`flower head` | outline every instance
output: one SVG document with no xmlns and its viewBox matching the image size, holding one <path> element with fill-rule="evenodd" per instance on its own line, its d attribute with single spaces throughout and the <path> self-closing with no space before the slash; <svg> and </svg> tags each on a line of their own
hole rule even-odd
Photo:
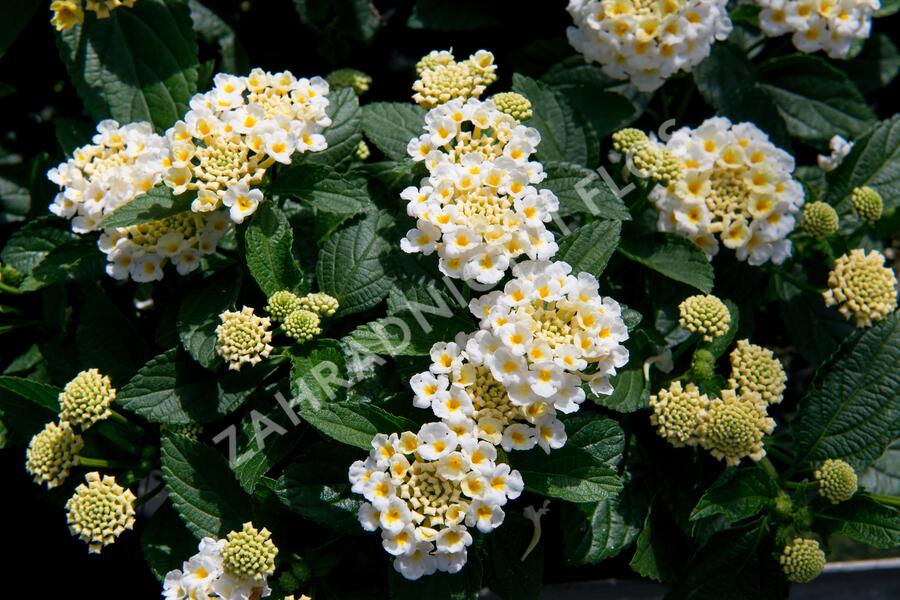
<svg viewBox="0 0 900 600">
<path fill-rule="evenodd" d="M 491 98 L 498 110 L 511 116 L 518 121 L 524 121 L 530 119 L 533 114 L 531 102 L 524 96 L 518 93 L 512 92 L 494 94 Z"/>
<path fill-rule="evenodd" d="M 616 132 L 612 135 L 613 147 L 614 151 L 624 156 L 632 153 L 635 148 L 649 141 L 649 137 L 641 130 L 633 128 L 626 128 Z"/>
<path fill-rule="evenodd" d="M 803 229 L 813 237 L 821 239 L 825 238 L 833 234 L 838 230 L 839 222 L 839 218 L 834 208 L 825 202 L 819 201 L 804 205 L 803 214 L 801 224 Z"/>
<path fill-rule="evenodd" d="M 710 258 L 719 251 L 719 242 L 734 250 L 738 259 L 758 266 L 770 260 L 779 265 L 791 254 L 791 242 L 786 238 L 795 226 L 795 216 L 803 202 L 803 187 L 791 176 L 795 159 L 769 142 L 767 135 L 750 123 L 733 124 L 727 119 L 716 117 L 705 121 L 696 129 L 684 128 L 674 132 L 665 147 L 682 161 L 685 174 L 665 187 L 657 185 L 649 196 L 659 211 L 658 230 L 680 234 L 702 248 Z"/>
<path fill-rule="evenodd" d="M 50 9 L 53 13 L 50 21 L 57 31 L 67 30 L 84 21 L 84 14 L 81 5 L 81 0 L 55 0 L 50 4 Z"/>
<path fill-rule="evenodd" d="M 438 570 L 453 573 L 462 569 L 467 559 L 467 548 L 474 540 L 468 528 L 474 527 L 485 534 L 498 527 L 504 520 L 503 504 L 520 495 L 524 487 L 521 475 L 504 464 L 498 464 L 482 449 L 476 458 L 472 446 L 464 443 L 443 423 L 431 423 L 422 426 L 419 432 L 376 436 L 368 460 L 354 463 L 348 472 L 353 491 L 366 497 L 359 511 L 360 524 L 367 532 L 381 529 L 383 549 L 395 557 L 394 568 L 407 579 L 417 579 Z"/>
<path fill-rule="evenodd" d="M 272 541 L 270 532 L 266 529 L 259 530 L 254 527 L 252 523 L 244 523 L 241 531 L 232 531 L 227 536 L 227 542 L 222 550 L 223 565 L 225 572 L 237 578 L 259 582 L 263 581 L 275 572 L 275 560 L 278 550 Z"/>
<path fill-rule="evenodd" d="M 757 392 L 745 391 L 739 395 L 733 390 L 723 390 L 720 398 L 712 399 L 707 409 L 702 416 L 699 431 L 700 444 L 718 459 L 724 459 L 729 466 L 737 465 L 743 457 L 749 457 L 756 462 L 765 456 L 762 440 L 763 436 L 772 432 L 775 426 L 774 420 L 767 416 L 766 405 Z"/>
<path fill-rule="evenodd" d="M 752 344 L 747 339 L 739 340 L 730 356 L 732 368 L 729 384 L 732 388 L 741 391 L 747 390 L 758 393 L 765 402 L 772 404 L 781 402 L 785 388 L 786 376 L 783 366 L 771 350 Z"/>
<path fill-rule="evenodd" d="M 851 196 L 851 200 L 854 210 L 860 218 L 860 219 L 869 223 L 873 223 L 880 219 L 883 211 L 883 201 L 881 195 L 875 190 L 867 186 L 853 188 Z"/>
<path fill-rule="evenodd" d="M 479 98 L 487 86 L 496 80 L 494 57 L 489 51 L 481 50 L 458 64 L 450 51 L 434 51 L 422 59 L 417 65 L 418 80 L 413 84 L 414 95 L 413 100 L 418 104 L 427 108 L 432 108 L 452 100 L 465 100 L 469 98 Z"/>
<path fill-rule="evenodd" d="M 789 545 L 785 546 L 779 559 L 782 569 L 788 580 L 797 583 L 806 583 L 816 578 L 824 568 L 826 560 L 825 554 L 816 540 L 797 537 Z"/>
<path fill-rule="evenodd" d="M 541 139 L 536 130 L 519 124 L 510 116 L 499 111 L 491 101 L 485 102 L 470 98 L 467 102 L 452 101 L 431 110 L 426 116 L 425 133 L 409 142 L 408 150 L 414 161 L 424 161 L 429 173 L 419 187 L 409 187 L 400 194 L 408 202 L 407 213 L 416 220 L 416 228 L 408 231 L 400 246 L 405 252 L 429 254 L 438 251 L 440 269 L 446 276 L 495 284 L 502 278 L 512 260 L 524 255 L 532 259 L 547 259 L 558 249 L 553 236 L 545 227 L 560 204 L 552 191 L 533 187 L 546 177 L 541 164 L 528 160 Z"/>
<path fill-rule="evenodd" d="M 847 58 L 854 41 L 867 39 L 870 35 L 872 14 L 881 6 L 879 0 L 830 0 L 823 2 L 811 3 L 804 0 L 755 0 L 762 9 L 759 14 L 760 29 L 768 36 L 773 37 L 791 33 L 794 46 L 803 53 L 810 53 L 823 50 L 832 58 Z"/>
<path fill-rule="evenodd" d="M 216 329 L 217 339 L 216 349 L 218 354 L 224 358 L 232 370 L 239 370 L 245 364 L 255 365 L 270 354 L 273 348 L 270 344 L 272 337 L 269 318 L 256 316 L 253 308 L 244 306 L 241 311 L 226 311 L 219 315 L 221 323 Z"/>
<path fill-rule="evenodd" d="M 78 464 L 78 454 L 83 446 L 83 440 L 73 429 L 67 421 L 58 423 L 47 423 L 42 431 L 33 436 L 26 451 L 26 471 L 34 477 L 34 482 L 38 484 L 45 483 L 49 489 L 59 486 L 66 480 L 72 467 Z"/>
<path fill-rule="evenodd" d="M 680 158 L 664 146 L 656 142 L 648 140 L 633 144 L 629 151 L 629 155 L 633 165 L 640 177 L 650 179 L 661 186 L 666 187 L 683 177 L 684 169 Z"/>
<path fill-rule="evenodd" d="M 363 72 L 356 69 L 348 68 L 342 68 L 331 72 L 326 76 L 326 80 L 330 87 L 334 89 L 341 88 L 352 88 L 358 97 L 368 91 L 372 81 L 372 77 Z"/>
<path fill-rule="evenodd" d="M 63 391 L 59 396 L 60 412 L 59 417 L 61 421 L 67 421 L 82 428 L 86 429 L 98 421 L 108 418 L 110 414 L 110 404 L 115 400 L 116 390 L 112 386 L 108 376 L 101 375 L 96 368 L 81 372 L 73 379 L 67 383 Z"/>
<path fill-rule="evenodd" d="M 828 281 L 829 290 L 823 293 L 826 306 L 837 305 L 839 311 L 845 318 L 854 320 L 857 327 L 866 327 L 892 313 L 897 306 L 897 279 L 892 269 L 884 266 L 885 256 L 874 250 L 866 254 L 862 249 L 855 249 L 836 260 L 834 268 L 829 274 Z"/>
<path fill-rule="evenodd" d="M 283 324 L 283 328 L 286 334 L 296 340 L 302 342 L 310 341 L 320 334 L 321 334 L 320 319 L 316 313 L 305 309 L 297 309 L 289 314 Z"/>
<path fill-rule="evenodd" d="M 701 394 L 696 385 L 688 384 L 685 388 L 680 381 L 673 381 L 667 389 L 661 389 L 657 394 L 650 396 L 649 404 L 652 410 L 651 423 L 657 427 L 657 433 L 675 447 L 694 446 L 699 442 L 699 429 L 702 415 L 710 403 L 706 394 Z"/>
<path fill-rule="evenodd" d="M 356 156 L 360 161 L 364 161 L 368 159 L 371 155 L 371 151 L 368 145 L 364 140 L 360 140 L 356 150 Z"/>
<path fill-rule="evenodd" d="M 817 160 L 819 167 L 826 172 L 836 169 L 853 148 L 853 143 L 848 141 L 839 135 L 834 135 L 829 142 L 830 155 L 818 155 Z"/>
<path fill-rule="evenodd" d="M 567 9 L 574 21 L 574 26 L 568 28 L 567 33 L 570 44 L 583 55 L 586 61 L 599 63 L 607 75 L 616 79 L 627 79 L 641 91 L 653 91 L 662 85 L 664 81 L 678 71 L 689 71 L 709 55 L 712 44 L 727 37 L 732 27 L 726 8 L 727 0 L 676 0 L 672 1 L 620 0 L 570 0 Z"/>
<path fill-rule="evenodd" d="M 283 290 L 274 293 L 268 300 L 266 310 L 270 315 L 272 320 L 276 322 L 283 322 L 293 312 L 301 308 L 301 299 L 291 291 Z"/>
<path fill-rule="evenodd" d="M 132 529 L 135 521 L 134 502 L 136 498 L 132 492 L 118 485 L 114 477 L 108 475 L 101 477 L 96 471 L 86 474 L 86 482 L 79 485 L 66 505 L 69 528 L 72 534 L 88 544 L 90 553 L 100 553 L 104 546 L 114 542 L 123 531 Z"/>
<path fill-rule="evenodd" d="M 300 308 L 313 312 L 322 317 L 330 317 L 334 315 L 339 308 L 339 303 L 337 299 L 325 293 L 310 293 L 300 299 Z"/>
<path fill-rule="evenodd" d="M 826 459 L 814 473 L 815 478 L 819 485 L 819 493 L 833 504 L 839 503 L 848 500 L 856 493 L 858 486 L 858 478 L 852 466 L 843 460 L 837 459 Z"/>
<path fill-rule="evenodd" d="M 690 332 L 698 334 L 706 341 L 711 341 L 726 334 L 731 324 L 730 313 L 726 305 L 718 298 L 712 295 L 695 295 L 687 298 L 679 304 L 679 324 Z"/>
</svg>

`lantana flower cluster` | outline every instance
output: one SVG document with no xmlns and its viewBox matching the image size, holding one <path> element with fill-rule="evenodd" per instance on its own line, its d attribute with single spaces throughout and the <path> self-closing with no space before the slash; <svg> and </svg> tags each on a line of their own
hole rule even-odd
<svg viewBox="0 0 900 600">
<path fill-rule="evenodd" d="M 874 249 L 867 253 L 860 249 L 856 249 L 838 258 L 828 277 L 828 289 L 823 294 L 826 306 L 837 306 L 839 312 L 846 318 L 854 321 L 856 327 L 863 328 L 868 327 L 892 313 L 897 307 L 897 278 L 893 270 L 885 264 L 885 256 Z"/>
<path fill-rule="evenodd" d="M 164 600 L 190 600 L 199 599 L 245 600 L 266 597 L 272 594 L 266 580 L 275 572 L 275 559 L 279 551 L 272 541 L 270 532 L 264 528 L 259 530 L 249 522 L 244 524 L 240 531 L 231 531 L 225 539 L 202 538 L 196 554 L 183 563 L 182 569 L 170 571 L 164 578 L 163 596 Z"/>
<path fill-rule="evenodd" d="M 437 250 L 440 270 L 447 276 L 491 284 L 498 282 L 503 276 L 511 261 L 524 255 L 531 259 L 550 259 L 558 249 L 553 235 L 545 226 L 560 206 L 557 197 L 549 190 L 534 187 L 546 177 L 541 163 L 528 160 L 541 140 L 537 130 L 520 124 L 511 116 L 498 110 L 493 102 L 470 99 L 465 102 L 452 101 L 432 109 L 426 116 L 425 133 L 409 142 L 408 151 L 414 161 L 423 161 L 430 173 L 418 187 L 412 186 L 402 191 L 401 198 L 408 201 L 407 213 L 416 220 L 416 228 L 409 231 L 400 244 L 405 252 L 429 255 Z"/>
<path fill-rule="evenodd" d="M 485 50 L 479 50 L 464 61 L 457 63 L 452 51 L 444 51 L 433 51 L 421 59 L 416 66 L 416 71 L 419 78 L 413 85 L 414 94 L 413 99 L 416 103 L 426 108 L 432 108 L 452 100 L 464 101 L 470 98 L 480 98 L 487 86 L 497 80 L 493 53 Z"/>
<path fill-rule="evenodd" d="M 195 189 L 198 195 L 190 207 L 200 213 L 214 211 L 223 205 L 228 207 L 232 221 L 239 223 L 254 212 L 263 198 L 262 192 L 255 188 L 263 179 L 267 169 L 276 162 L 290 164 L 293 154 L 326 149 L 327 143 L 321 131 L 332 123 L 327 114 L 329 85 L 320 77 L 298 79 L 288 72 L 271 73 L 255 68 L 247 77 L 216 74 L 213 89 L 191 99 L 189 112 L 165 133 L 171 148 L 171 164 L 163 179 L 176 195 Z"/>
<path fill-rule="evenodd" d="M 720 396 L 711 398 L 694 383 L 684 384 L 678 379 L 650 397 L 651 422 L 657 429 L 658 434 L 675 447 L 700 446 L 717 458 L 725 460 L 729 466 L 737 465 L 744 456 L 759 462 L 766 454 L 762 441 L 764 436 L 774 432 L 775 422 L 767 413 L 768 404 L 781 402 L 784 385 L 784 372 L 781 364 L 770 351 L 750 343 L 746 340 L 740 340 L 731 355 L 732 372 L 728 389 L 722 390 Z"/>
<path fill-rule="evenodd" d="M 368 531 L 381 530 L 383 548 L 394 557 L 394 569 L 408 579 L 414 580 L 437 571 L 456 573 L 464 567 L 472 540 L 471 527 L 486 533 L 501 525 L 505 517 L 503 506 L 520 495 L 524 487 L 521 475 L 506 464 L 496 462 L 497 454 L 494 446 L 471 435 L 458 436 L 446 423 L 424 424 L 419 431 L 377 435 L 372 442 L 373 448 L 365 461 L 357 461 L 350 467 L 349 476 L 353 492 L 364 496 L 366 500 L 360 507 L 359 518 L 362 527 Z"/>
<path fill-rule="evenodd" d="M 878 0 L 757 0 L 757 4 L 761 7 L 759 18 L 760 27 L 767 36 L 773 37 L 791 33 L 793 45 L 802 52 L 811 53 L 821 50 L 825 51 L 829 57 L 838 59 L 847 57 L 854 41 L 867 39 L 870 34 L 873 13 L 879 9 L 882 3 Z"/>
<path fill-rule="evenodd" d="M 685 127 L 673 133 L 665 146 L 684 162 L 684 176 L 665 187 L 658 186 L 652 190 L 650 198 L 659 211 L 658 227 L 661 231 L 674 232 L 691 240 L 705 251 L 710 258 L 719 252 L 719 241 L 728 248 L 734 250 L 737 258 L 758 266 L 768 261 L 779 264 L 791 255 L 791 242 L 786 238 L 795 227 L 796 215 L 804 202 L 803 187 L 791 176 L 795 165 L 793 157 L 770 142 L 767 135 L 751 123 L 732 124 L 728 119 L 718 117 L 708 119 L 695 129 Z"/>
<path fill-rule="evenodd" d="M 618 79 L 628 79 L 641 91 L 650 92 L 660 87 L 664 81 L 678 71 L 690 71 L 709 55 L 712 44 L 728 37 L 732 27 L 726 8 L 727 0 L 570 0 L 567 9 L 574 21 L 574 26 L 568 28 L 567 33 L 570 44 L 585 57 L 586 61 L 599 63 L 608 76 Z"/>
<path fill-rule="evenodd" d="M 132 8 L 137 0 L 53 0 L 49 8 L 53 13 L 50 21 L 57 31 L 69 30 L 76 25 L 84 22 L 84 10 L 94 12 L 99 19 L 109 18 L 112 10 L 122 7 Z"/>
</svg>

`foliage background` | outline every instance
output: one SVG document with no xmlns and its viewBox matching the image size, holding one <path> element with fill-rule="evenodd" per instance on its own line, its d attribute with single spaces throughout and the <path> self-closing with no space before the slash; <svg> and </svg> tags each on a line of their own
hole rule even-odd
<svg viewBox="0 0 900 600">
<path fill-rule="evenodd" d="M 364 1 L 340 0 L 331 5 L 350 11 L 330 26 L 315 28 L 301 22 L 297 12 L 329 4 L 323 0 L 260 0 L 249 2 L 205 0 L 205 4 L 233 27 L 239 45 L 227 54 L 238 74 L 255 65 L 271 71 L 287 69 L 298 75 L 325 74 L 337 67 L 356 67 L 374 76 L 374 85 L 362 101 L 408 101 L 416 61 L 432 49 L 452 48 L 459 57 L 484 47 L 496 54 L 500 78 L 487 93 L 509 89 L 514 71 L 538 78 L 551 65 L 573 53 L 563 37 L 570 20 L 562 0 L 537 5 L 503 0 L 495 2 L 426 0 L 397 2 L 375 1 L 381 17 L 379 27 L 370 29 L 353 16 Z M 0 24 L 0 49 L 6 44 L 2 36 L 20 14 L 29 23 L 0 58 L 0 113 L 3 125 L 0 149 L 0 248 L 17 227 L 16 217 L 44 215 L 54 190 L 42 174 L 62 157 L 59 139 L 82 140 L 92 126 L 61 62 L 45 1 L 20 0 L 3 8 L 5 24 Z M 142 566 L 138 535 L 126 536 L 99 559 L 87 556 L 79 542 L 69 536 L 55 498 L 32 485 L 22 468 L 22 448 L 0 450 L 6 505 L 16 549 L 6 560 L 3 570 L 22 575 L 16 580 L 40 582 L 42 597 L 71 591 L 72 581 L 92 582 L 98 598 L 141 598 L 158 598 L 156 579 Z M 900 16 L 875 20 L 872 39 L 859 58 L 840 65 L 866 94 L 866 101 L 880 120 L 895 113 L 898 82 L 885 87 L 874 86 L 876 64 L 882 73 L 900 69 L 900 55 L 894 47 Z M 0 346 L 0 369 L 29 348 L 36 338 L 43 340 L 54 359 L 43 364 L 45 378 L 62 384 L 76 369 L 71 338 L 59 340 L 54 329 L 59 320 L 61 285 L 42 295 L 43 321 L 3 334 Z M 631 575 L 628 552 L 598 566 L 574 569 L 565 565 L 561 557 L 546 555 L 545 582 Z M 664 103 L 687 102 L 679 125 L 695 125 L 715 112 L 697 93 L 684 100 L 692 83 L 690 77 L 671 80 L 650 104 L 661 113 Z M 791 345 L 777 303 L 764 306 L 752 320 L 754 343 L 782 349 Z M 786 404 L 794 404 L 814 373 L 801 356 L 793 355 Z M 795 142 L 793 148 L 799 164 L 812 165 L 819 147 Z M 622 287 L 632 283 L 620 258 L 614 258 L 607 273 Z M 200 61 L 221 61 L 219 43 L 200 40 Z M 103 279 L 103 291 L 119 306 L 128 306 L 127 292 Z M 559 546 L 559 527 L 545 527 L 548 547 Z M 646 115 L 635 126 L 653 130 L 660 121 Z M 150 321 L 141 332 L 145 339 L 154 339 L 156 324 Z M 788 51 L 776 40 L 767 43 L 766 52 Z M 882 226 L 886 233 L 899 231 L 897 217 Z M 645 413 L 632 418 L 634 427 L 647 427 Z M 83 291 L 69 289 L 70 298 L 80 299 Z M 659 454 L 667 452 L 660 441 Z"/>
</svg>

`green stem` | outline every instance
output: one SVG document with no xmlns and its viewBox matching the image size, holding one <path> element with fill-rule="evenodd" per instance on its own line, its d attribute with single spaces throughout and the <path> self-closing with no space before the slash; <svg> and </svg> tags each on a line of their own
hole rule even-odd
<svg viewBox="0 0 900 600">
<path fill-rule="evenodd" d="M 806 482 L 791 482 L 789 481 L 784 483 L 784 487 L 788 489 L 803 489 L 807 486 Z"/>
<path fill-rule="evenodd" d="M 781 277 L 802 290 L 820 295 L 826 290 L 812 286 L 812 285 L 783 270 L 777 269 L 773 271 L 777 276 Z"/>
<path fill-rule="evenodd" d="M 115 469 L 118 468 L 127 468 L 130 464 L 120 461 L 112 461 L 103 459 L 79 456 L 78 459 L 78 465 L 84 467 L 107 468 Z"/>
<path fill-rule="evenodd" d="M 771 478 L 777 480 L 778 478 L 778 473 L 776 469 L 768 457 L 763 457 L 758 463 L 767 473 Z"/>
<path fill-rule="evenodd" d="M 18 289 L 0 282 L 0 292 L 3 292 L 16 295 L 21 295 L 22 291 Z"/>
<path fill-rule="evenodd" d="M 160 481 L 157 485 L 144 494 L 139 497 L 134 504 L 135 508 L 139 507 L 151 499 L 155 496 L 165 487 L 165 481 Z"/>
<path fill-rule="evenodd" d="M 117 422 L 124 425 L 134 427 L 135 425 L 124 416 L 116 411 L 111 409 L 110 410 L 110 420 Z"/>
<path fill-rule="evenodd" d="M 882 504 L 893 506 L 900 507 L 900 497 L 891 496 L 875 494 L 869 494 L 869 497 L 878 502 Z"/>
</svg>

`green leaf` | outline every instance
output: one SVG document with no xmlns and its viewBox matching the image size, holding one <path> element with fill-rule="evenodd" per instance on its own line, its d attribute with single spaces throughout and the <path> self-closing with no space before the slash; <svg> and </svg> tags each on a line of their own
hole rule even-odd
<svg viewBox="0 0 900 600">
<path fill-rule="evenodd" d="M 759 70 L 760 86 L 773 100 L 791 135 L 797 138 L 825 147 L 832 136 L 837 134 L 852 139 L 868 129 L 875 117 L 862 94 L 844 73 L 819 57 L 796 54 L 777 58 L 767 62 Z"/>
<path fill-rule="evenodd" d="M 646 501 L 640 502 L 631 486 L 626 486 L 622 493 L 616 497 L 592 503 L 570 504 L 562 504 L 561 523 L 564 556 L 567 564 L 574 566 L 595 564 L 618 555 L 635 541 L 641 530 L 647 508 Z"/>
<path fill-rule="evenodd" d="M 369 322 L 359 326 L 342 340 L 352 351 L 393 356 L 423 356 L 428 355 L 433 344 L 438 342 L 452 339 L 456 334 L 474 328 L 471 319 L 451 313 L 451 317 L 439 317 L 420 315 L 422 320 L 418 320 L 408 313 L 402 313 Z"/>
<path fill-rule="evenodd" d="M 33 270 L 20 285 L 20 291 L 33 291 L 52 284 L 70 281 L 87 281 L 99 279 L 103 274 L 104 257 L 97 247 L 95 240 L 91 238 L 75 238 L 64 243 L 51 250 L 41 262 Z"/>
<path fill-rule="evenodd" d="M 283 474 L 278 480 L 277 493 L 282 502 L 294 512 L 323 526 L 358 535 L 363 533 L 359 525 L 358 510 L 363 501 L 362 497 L 351 493 L 346 471 L 354 460 L 361 458 L 358 451 L 328 443 L 320 443 L 311 447 L 285 468 Z"/>
<path fill-rule="evenodd" d="M 328 96 L 329 104 L 325 112 L 332 119 L 332 124 L 322 131 L 328 145 L 327 149 L 317 152 L 308 152 L 298 155 L 294 160 L 294 164 L 313 164 L 337 167 L 354 161 L 357 148 L 362 138 L 362 113 L 357 96 L 351 88 L 333 89 Z"/>
<path fill-rule="evenodd" d="M 346 378 L 344 357 L 335 341 L 321 341 L 313 347 L 306 349 L 306 355 L 292 355 L 291 388 L 294 398 L 291 404 L 297 407 L 300 416 L 323 434 L 337 441 L 364 449 L 371 449 L 371 439 L 379 432 L 399 432 L 417 427 L 407 419 L 396 416 L 375 405 L 347 399 L 346 390 L 342 383 Z"/>
<path fill-rule="evenodd" d="M 391 160 L 399 161 L 409 158 L 406 148 L 411 139 L 417 138 L 424 133 L 425 118 L 426 110 L 412 103 L 388 102 L 376 102 L 365 105 L 362 109 L 362 126 L 365 136 Z"/>
<path fill-rule="evenodd" d="M 896 440 L 888 449 L 870 468 L 859 477 L 859 484 L 871 493 L 892 496 L 900 496 L 900 440 Z"/>
<path fill-rule="evenodd" d="M 280 290 L 294 290 L 302 284 L 304 278 L 302 270 L 293 255 L 293 232 L 285 214 L 271 202 L 265 202 L 259 208 L 244 232 L 246 260 L 251 274 L 265 295 L 270 296 Z"/>
<path fill-rule="evenodd" d="M 540 162 L 561 161 L 574 163 L 585 166 L 594 166 L 598 160 L 596 136 L 591 128 L 574 110 L 565 98 L 546 85 L 516 72 L 513 76 L 512 90 L 528 97 L 533 107 L 533 117 L 524 123 L 535 128 L 541 133 L 541 142 L 538 146 L 535 155 Z"/>
<path fill-rule="evenodd" d="M 558 241 L 559 249 L 553 260 L 566 262 L 572 266 L 573 272 L 587 272 L 597 277 L 601 275 L 619 243 L 621 228 L 621 221 L 594 221 L 576 230 Z"/>
<path fill-rule="evenodd" d="M 190 210 L 193 199 L 193 194 L 174 195 L 168 186 L 160 184 L 107 215 L 103 218 L 100 224 L 103 228 L 120 227 L 126 227 L 158 220 Z"/>
<path fill-rule="evenodd" d="M 538 600 L 541 591 L 544 559 L 544 544 L 539 543 L 530 553 L 524 561 L 521 558 L 531 542 L 534 531 L 532 522 L 518 513 L 507 512 L 502 526 L 486 537 L 484 569 L 486 586 L 494 593 L 499 595 L 503 598 L 519 600 Z"/>
<path fill-rule="evenodd" d="M 609 395 L 602 395 L 589 394 L 588 397 L 597 404 L 622 413 L 629 413 L 646 408 L 647 404 L 643 396 L 645 388 L 644 376 L 641 367 L 636 367 L 623 370 L 611 378 L 610 382 L 613 387 L 613 393 Z"/>
<path fill-rule="evenodd" d="M 620 425 L 613 419 L 588 412 L 579 412 L 565 417 L 564 421 L 568 439 L 567 443 L 590 454 L 595 459 L 611 466 L 617 465 L 621 459 L 625 442 L 625 435 Z"/>
<path fill-rule="evenodd" d="M 721 514 L 732 523 L 754 516 L 771 505 L 778 494 L 779 489 L 776 483 L 761 467 L 753 466 L 752 467 L 726 470 L 703 495 L 690 515 L 690 520 L 694 521 Z"/>
<path fill-rule="evenodd" d="M 539 185 L 550 190 L 558 197 L 560 205 L 558 214 L 563 217 L 579 213 L 589 214 L 598 218 L 625 220 L 631 220 L 630 213 L 621 198 L 617 197 L 611 187 L 605 183 L 595 171 L 574 164 L 562 162 L 545 163 L 546 179 Z"/>
<path fill-rule="evenodd" d="M 540 495 L 575 502 L 594 502 L 615 496 L 622 488 L 622 482 L 613 468 L 587 451 L 569 444 L 548 454 L 538 448 L 525 452 L 513 452 L 509 456 L 511 466 L 521 473 L 527 490 Z"/>
<path fill-rule="evenodd" d="M 797 350 L 810 365 L 817 366 L 831 356 L 843 340 L 855 330 L 855 326 L 836 311 L 825 306 L 819 294 L 801 293 L 781 303 L 782 318 L 793 343 Z"/>
<path fill-rule="evenodd" d="M 845 70 L 863 93 L 873 92 L 890 84 L 900 71 L 900 52 L 888 36 L 883 33 L 879 33 L 870 37 L 866 42 L 862 52 L 849 61 L 841 61 L 840 67 Z"/>
<path fill-rule="evenodd" d="M 390 282 L 385 273 L 383 258 L 392 248 L 393 244 L 383 237 L 382 232 L 394 223 L 386 213 L 381 212 L 368 215 L 335 232 L 323 247 L 319 255 L 316 272 L 320 290 L 338 299 L 340 306 L 337 317 L 359 312 L 374 307 L 386 296 L 390 287 Z"/>
<path fill-rule="evenodd" d="M 244 492 L 225 460 L 216 450 L 200 442 L 178 435 L 168 434 L 162 437 L 161 458 L 163 476 L 174 507 L 190 531 L 198 538 L 206 537 L 223 538 L 229 531 L 239 529 L 243 523 L 252 518 L 250 499 Z"/>
<path fill-rule="evenodd" d="M 694 80 L 702 96 L 720 115 L 725 116 L 736 122 L 751 122 L 767 133 L 776 145 L 786 150 L 790 150 L 790 141 L 786 125 L 770 96 L 756 82 L 757 77 L 752 65 L 742 49 L 732 43 L 718 43 L 713 45 L 709 56 L 693 70 Z"/>
<path fill-rule="evenodd" d="M 30 221 L 20 228 L 12 235 L 0 254 L 3 263 L 8 264 L 25 275 L 31 274 L 35 267 L 43 261 L 51 251 L 73 239 L 74 235 L 67 231 L 50 225 L 51 218 L 47 217 Z"/>
<path fill-rule="evenodd" d="M 187 5 L 181 2 L 161 0 L 140 0 L 133 8 L 112 11 L 108 19 L 98 19 L 88 13 L 85 23 L 61 33 L 58 38 L 61 56 L 78 93 L 95 122 L 110 117 L 122 123 L 148 121 L 158 130 L 164 130 L 174 124 L 187 111 L 190 98 L 197 91 L 198 71 L 197 48 Z"/>
<path fill-rule="evenodd" d="M 674 234 L 658 233 L 651 236 L 639 237 L 625 236 L 618 248 L 619 252 L 629 259 L 645 266 L 669 278 L 686 284 L 706 293 L 712 291 L 714 275 L 712 266 L 703 251 L 688 240 Z"/>
<path fill-rule="evenodd" d="M 215 369 L 222 361 L 216 351 L 217 336 L 216 329 L 221 322 L 219 315 L 233 306 L 241 284 L 240 273 L 235 269 L 227 269 L 208 276 L 191 287 L 178 310 L 176 326 L 182 343 L 185 349 L 195 360 L 208 369 Z"/>
<path fill-rule="evenodd" d="M 838 168 L 826 174 L 828 190 L 824 200 L 836 207 L 839 211 L 848 210 L 850 206 L 850 195 L 855 187 L 868 186 L 877 190 L 884 200 L 886 210 L 900 205 L 900 115 L 895 115 L 889 119 L 878 123 L 871 132 L 854 141 L 854 147 Z"/>
<path fill-rule="evenodd" d="M 238 39 L 234 30 L 227 22 L 210 9 L 197 0 L 188 0 L 193 28 L 199 38 L 208 44 L 215 44 L 219 47 L 220 68 L 221 72 L 238 74 L 249 71 L 249 65 L 246 51 Z"/>
<path fill-rule="evenodd" d="M 167 573 L 175 569 L 180 569 L 185 560 L 197 552 L 196 540 L 186 528 L 173 508 L 170 503 L 165 503 L 153 516 L 142 533 L 140 543 L 144 558 L 156 578 L 162 581 Z"/>
<path fill-rule="evenodd" d="M 883 454 L 888 447 L 900 434 L 900 371 L 896 368 L 900 358 L 900 313 L 895 312 L 870 328 L 848 338 L 834 356 L 820 367 L 806 395 L 800 402 L 797 415 L 792 424 L 796 465 L 802 466 L 828 458 L 840 458 L 850 463 L 858 471 L 862 471 Z"/>
<path fill-rule="evenodd" d="M 895 508 L 883 505 L 867 496 L 858 496 L 839 504 L 831 506 L 815 514 L 817 521 L 825 523 L 830 534 L 844 535 L 875 548 L 888 549 L 896 549 L 900 544 L 900 512 Z"/>
<path fill-rule="evenodd" d="M 147 346 L 134 324 L 112 303 L 100 287 L 91 285 L 88 289 L 76 332 L 76 342 L 81 363 L 85 368 L 96 368 L 110 377 L 114 386 L 123 386 L 147 360 Z"/>
<path fill-rule="evenodd" d="M 13 376 L 0 376 L 0 414 L 8 431 L 7 435 L 10 440 L 20 444 L 27 443 L 30 437 L 42 429 L 46 423 L 56 420 L 59 410 L 58 399 L 59 389 L 48 385 Z"/>
</svg>

